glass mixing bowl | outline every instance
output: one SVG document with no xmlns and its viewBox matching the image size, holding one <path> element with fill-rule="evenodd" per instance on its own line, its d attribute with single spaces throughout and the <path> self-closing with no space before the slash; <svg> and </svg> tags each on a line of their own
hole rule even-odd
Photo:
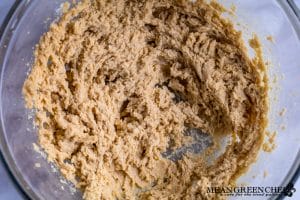
<svg viewBox="0 0 300 200">
<path fill-rule="evenodd" d="M 269 124 L 268 128 L 271 132 L 277 131 L 275 142 L 277 146 L 271 153 L 261 151 L 256 162 L 250 167 L 248 172 L 238 179 L 238 184 L 253 186 L 285 186 L 296 181 L 299 171 L 300 157 L 299 153 L 300 141 L 300 89 L 299 85 L 300 81 L 300 23 L 298 11 L 291 0 L 274 0 L 264 1 L 242 0 L 225 0 L 220 2 L 226 7 L 231 8 L 233 2 L 236 8 L 235 15 L 227 15 L 234 23 L 237 29 L 242 29 L 245 41 L 255 32 L 259 37 L 263 45 L 265 60 L 269 63 L 268 72 L 270 83 L 270 101 Z M 7 19 L 0 43 L 0 63 L 1 69 L 0 86 L 1 90 L 0 97 L 1 130 L 0 137 L 0 144 L 1 150 L 9 169 L 24 192 L 32 199 L 65 199 L 81 199 L 81 193 L 73 188 L 71 184 L 63 179 L 54 165 L 48 163 L 43 152 L 37 152 L 37 147 L 32 144 L 37 142 L 36 130 L 33 126 L 32 111 L 25 109 L 22 94 L 22 87 L 33 61 L 33 51 L 41 35 L 48 30 L 49 24 L 59 16 L 61 4 L 67 0 L 20 0 L 15 3 Z M 284 194 L 268 197 L 255 197 L 255 199 L 282 199 Z M 285 108 L 287 113 L 283 116 L 279 115 L 280 111 Z M 266 39 L 270 34 L 274 40 L 274 44 Z M 249 50 L 249 54 L 254 53 Z"/>
</svg>

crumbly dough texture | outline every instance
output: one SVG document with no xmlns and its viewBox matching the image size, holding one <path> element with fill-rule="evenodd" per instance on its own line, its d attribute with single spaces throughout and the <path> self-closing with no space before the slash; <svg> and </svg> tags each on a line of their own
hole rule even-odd
<svg viewBox="0 0 300 200">
<path fill-rule="evenodd" d="M 265 128 L 267 105 L 267 86 L 264 66 L 260 55 L 253 59 L 248 58 L 239 32 L 235 31 L 230 23 L 220 17 L 220 7 L 215 3 L 208 4 L 200 0 L 194 2 L 174 0 L 86 0 L 79 3 L 64 14 L 58 22 L 52 24 L 49 31 L 42 38 L 35 51 L 35 61 L 31 72 L 24 85 L 23 91 L 28 108 L 36 108 L 36 122 L 39 127 L 39 142 L 48 155 L 48 159 L 56 163 L 63 175 L 83 191 L 85 199 L 212 199 L 220 198 L 215 194 L 207 194 L 207 187 L 234 184 L 235 179 L 253 162 L 262 143 Z M 186 127 L 198 128 L 214 137 L 231 135 L 232 139 L 225 151 L 215 162 L 208 164 L 202 155 L 187 155 L 181 160 L 176 162 L 163 158 L 162 153 L 166 151 L 171 142 L 174 148 L 183 145 L 187 140 L 183 133 Z M 261 49 L 255 37 L 250 43 L 259 55 Z"/>
</svg>

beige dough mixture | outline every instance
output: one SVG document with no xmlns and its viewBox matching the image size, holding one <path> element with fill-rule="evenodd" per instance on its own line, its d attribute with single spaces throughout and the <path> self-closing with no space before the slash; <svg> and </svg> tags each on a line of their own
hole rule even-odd
<svg viewBox="0 0 300 200">
<path fill-rule="evenodd" d="M 83 199 L 115 200 L 130 199 L 219 199 L 216 194 L 207 193 L 207 187 L 227 186 L 234 183 L 236 179 L 254 161 L 261 146 L 266 124 L 267 102 L 267 81 L 259 44 L 256 38 L 251 40 L 250 45 L 257 54 L 253 60 L 248 57 L 239 32 L 234 29 L 231 23 L 221 18 L 221 7 L 214 2 L 209 4 L 199 0 L 195 2 L 173 0 L 84 0 L 65 12 L 58 22 L 53 23 L 36 48 L 33 68 L 24 85 L 23 91 L 28 108 L 36 108 L 36 122 L 39 128 L 39 143 L 48 155 L 48 159 L 58 166 L 63 175 L 84 192 Z M 181 159 L 176 161 L 164 157 L 164 152 L 191 143 L 193 138 L 184 134 L 187 129 L 196 129 L 208 134 L 213 138 L 213 145 L 197 154 L 190 151 L 184 153 Z M 208 162 L 208 157 L 217 149 L 219 137 L 232 137 L 224 151 L 214 162 Z"/>
</svg>

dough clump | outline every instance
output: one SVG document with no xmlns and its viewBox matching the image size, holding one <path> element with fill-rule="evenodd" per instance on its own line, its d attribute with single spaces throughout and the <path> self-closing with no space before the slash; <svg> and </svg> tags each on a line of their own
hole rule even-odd
<svg viewBox="0 0 300 200">
<path fill-rule="evenodd" d="M 216 194 L 207 193 L 207 187 L 229 186 L 253 162 L 261 146 L 265 128 L 267 107 L 267 84 L 264 67 L 260 55 L 253 59 L 248 57 L 239 32 L 235 30 L 231 24 L 220 17 L 220 8 L 216 3 L 208 4 L 200 0 L 194 2 L 175 0 L 85 0 L 76 5 L 64 14 L 58 22 L 51 25 L 50 29 L 41 39 L 35 51 L 35 61 L 31 72 L 24 84 L 23 91 L 27 106 L 36 109 L 36 122 L 39 127 L 39 143 L 48 155 L 49 160 L 56 163 L 63 175 L 84 192 L 84 199 L 218 199 Z M 215 138 L 228 136 L 232 138 L 225 150 L 214 162 L 208 163 L 205 155 L 217 146 L 218 140 L 214 138 L 214 145 L 198 155 L 187 153 L 178 162 L 163 158 L 163 153 L 170 149 L 175 149 L 192 141 L 184 132 L 188 128 L 199 129 Z M 260 46 L 256 45 L 255 50 L 260 53 Z M 252 43 L 258 44 L 255 38 Z"/>
</svg>

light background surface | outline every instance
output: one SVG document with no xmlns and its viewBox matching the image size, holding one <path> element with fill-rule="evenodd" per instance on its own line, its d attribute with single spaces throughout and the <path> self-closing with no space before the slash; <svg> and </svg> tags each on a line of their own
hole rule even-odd
<svg viewBox="0 0 300 200">
<path fill-rule="evenodd" d="M 5 168 L 2 162 L 1 161 L 3 160 L 0 160 L 0 200 L 22 200 L 24 199 L 19 193 L 16 189 L 13 182 L 12 182 L 10 177 L 9 177 Z M 13 0 L 0 0 L 0 25 L 3 23 L 4 19 L 8 12 L 10 7 L 11 7 L 14 2 Z"/>
<path fill-rule="evenodd" d="M 13 183 L 8 175 L 6 170 L 3 164 L 0 159 L 0 200 L 22 200 L 24 199 L 19 193 L 16 189 Z M 10 0 L 0 0 L 0 23 L 1 25 L 3 21 L 10 8 L 14 1 Z M 296 190 L 296 191 L 293 196 L 294 197 L 287 197 L 286 200 L 299 200 L 300 198 L 300 181 L 298 180 L 295 186 Z M 300 9 L 300 0 L 295 0 L 295 2 L 298 6 Z"/>
</svg>

